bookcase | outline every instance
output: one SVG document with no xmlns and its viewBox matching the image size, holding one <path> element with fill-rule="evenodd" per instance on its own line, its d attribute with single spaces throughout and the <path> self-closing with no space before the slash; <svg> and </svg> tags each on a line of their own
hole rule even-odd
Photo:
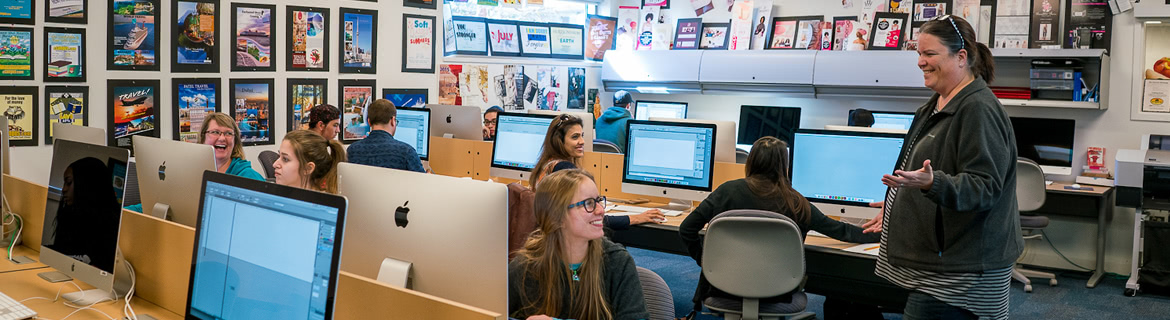
<svg viewBox="0 0 1170 320">
<path fill-rule="evenodd" d="M 1037 107 L 1083 109 L 1106 110 L 1108 106 L 1109 56 L 1105 49 L 993 49 L 992 53 L 996 61 L 994 87 L 1030 87 L 1032 63 L 1033 59 L 1073 59 L 1080 60 L 1083 64 L 1083 78 L 1088 90 L 1099 85 L 1099 99 L 1095 101 L 1080 101 L 1048 99 L 1000 99 L 1002 105 L 1010 107 Z"/>
</svg>

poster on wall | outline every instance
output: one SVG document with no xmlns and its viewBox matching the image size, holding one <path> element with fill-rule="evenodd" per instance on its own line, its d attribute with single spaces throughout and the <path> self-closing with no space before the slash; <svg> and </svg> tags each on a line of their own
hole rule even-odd
<svg viewBox="0 0 1170 320">
<path fill-rule="evenodd" d="M 730 25 L 728 50 L 746 50 L 750 49 L 750 43 L 752 36 L 753 28 L 752 18 L 754 14 L 754 2 L 751 0 L 739 0 L 733 6 L 731 12 L 731 21 Z"/>
<path fill-rule="evenodd" d="M 403 0 L 403 6 L 408 7 L 427 9 L 436 9 L 436 2 L 433 0 Z"/>
<path fill-rule="evenodd" d="M 951 14 L 961 18 L 968 22 L 976 33 L 978 38 L 979 31 L 981 27 L 980 18 L 980 0 L 954 0 L 953 7 L 951 10 Z"/>
<path fill-rule="evenodd" d="M 454 64 L 442 64 L 439 66 L 438 87 L 438 104 L 451 105 L 462 105 L 462 97 L 460 96 L 458 78 L 462 71 L 462 65 Z"/>
<path fill-rule="evenodd" d="M 992 36 L 994 33 L 994 20 L 996 9 L 995 0 L 981 0 L 981 3 L 979 7 L 977 37 L 979 42 L 992 47 Z"/>
<path fill-rule="evenodd" d="M 451 6 L 444 6 L 443 11 L 444 22 L 443 25 L 444 40 L 443 42 L 444 46 L 443 51 L 444 56 L 455 54 L 454 53 L 456 49 L 453 17 L 450 11 Z"/>
<path fill-rule="evenodd" d="M 377 51 L 377 29 L 378 19 L 376 10 L 341 8 L 340 12 L 342 17 L 341 24 L 341 42 L 338 47 L 341 48 L 342 56 L 339 72 L 344 73 L 372 74 L 376 73 Z"/>
<path fill-rule="evenodd" d="M 565 110 L 564 101 L 566 94 L 564 91 L 564 77 L 562 71 L 563 67 L 545 66 L 517 66 L 531 71 L 535 69 L 535 78 L 529 77 L 529 85 L 525 87 L 531 87 L 532 80 L 535 80 L 537 90 L 534 101 L 530 99 L 523 99 L 529 102 L 534 102 L 539 110 Z M 520 110 L 525 109 L 524 106 L 513 110 Z M 531 97 L 525 91 L 525 98 Z"/>
<path fill-rule="evenodd" d="M 1060 0 L 1034 0 L 1029 40 L 1031 48 L 1052 49 L 1060 49 L 1061 45 L 1060 19 L 1062 15 L 1060 5 Z"/>
<path fill-rule="evenodd" d="M 1066 0 L 1067 11 L 1065 17 L 1065 48 L 1080 48 L 1107 49 L 1111 48 L 1111 35 L 1113 31 L 1113 18 L 1108 3 L 1095 0 Z"/>
<path fill-rule="evenodd" d="M 568 69 L 568 90 L 566 102 L 567 102 L 566 109 L 575 110 L 586 110 L 586 93 L 585 86 L 586 68 L 570 67 Z"/>
<path fill-rule="evenodd" d="M 705 13 L 709 12 L 714 9 L 714 4 L 712 0 L 691 0 L 690 2 L 695 12 L 695 17 L 702 17 Z"/>
<path fill-rule="evenodd" d="M 177 141 L 197 143 L 205 118 L 211 113 L 218 112 L 220 104 L 220 79 L 216 78 L 187 79 L 177 78 L 172 80 L 173 84 L 172 121 L 172 138 Z"/>
<path fill-rule="evenodd" d="M 669 50 L 672 43 L 676 19 L 672 19 L 668 16 L 672 13 L 668 11 L 661 11 L 657 18 L 657 22 L 654 27 L 652 42 L 652 50 Z"/>
<path fill-rule="evenodd" d="M 795 46 L 794 49 L 815 49 L 819 47 L 818 40 L 823 16 L 811 16 L 809 17 L 803 17 L 798 21 Z"/>
<path fill-rule="evenodd" d="M 631 50 L 635 50 L 638 38 L 638 17 L 640 12 L 640 8 L 636 6 L 620 6 L 618 10 L 618 22 L 615 31 L 615 46 L 614 50 L 622 51 Z"/>
<path fill-rule="evenodd" d="M 34 78 L 32 65 L 34 52 L 33 41 L 33 28 L 5 27 L 0 27 L 0 80 L 33 80 Z"/>
<path fill-rule="evenodd" d="M 907 18 L 907 14 L 893 13 L 878 13 L 876 17 L 870 33 L 869 46 L 868 50 L 901 50 L 904 39 L 904 31 Z"/>
<path fill-rule="evenodd" d="M 652 6 L 648 7 L 642 7 L 639 16 L 636 34 L 635 50 L 653 50 L 654 28 L 657 23 L 661 8 L 661 7 Z"/>
<path fill-rule="evenodd" d="M 614 37 L 617 26 L 617 19 L 603 16 L 589 15 L 587 30 L 587 41 L 585 47 L 585 55 L 589 60 L 602 61 L 606 52 L 614 49 L 615 42 Z"/>
<path fill-rule="evenodd" d="M 329 8 L 300 7 L 296 6 L 287 6 L 288 31 L 286 44 L 288 49 L 286 71 L 329 71 L 329 41 L 330 35 L 328 31 L 329 21 Z"/>
<path fill-rule="evenodd" d="M 520 28 L 521 44 L 521 52 L 523 57 L 549 57 L 551 53 L 550 35 L 549 26 L 540 23 L 518 22 Z"/>
<path fill-rule="evenodd" d="M 159 70 L 158 60 L 160 44 L 160 40 L 157 24 L 160 18 L 161 0 L 112 0 L 109 4 L 107 59 L 107 70 L 134 70 L 155 71 Z"/>
<path fill-rule="evenodd" d="M 655 7 L 659 7 L 662 9 L 670 9 L 670 1 L 668 0 L 641 0 L 643 8 L 644 7 L 652 6 Z"/>
<path fill-rule="evenodd" d="M 1031 0 L 995 0 L 996 4 L 994 22 L 994 30 L 992 44 L 992 48 L 1014 48 L 1021 49 L 1029 47 L 1028 40 L 1031 15 L 1030 8 Z"/>
<path fill-rule="evenodd" d="M 771 33 L 769 36 L 768 45 L 765 49 L 791 49 L 796 48 L 795 44 L 797 32 L 797 24 L 801 17 L 775 17 L 772 24 Z"/>
<path fill-rule="evenodd" d="M 61 23 L 88 24 L 88 0 L 47 0 L 47 7 L 45 11 L 45 22 Z"/>
<path fill-rule="evenodd" d="M 81 126 L 89 126 L 89 121 L 88 117 L 89 113 L 88 102 L 90 101 L 88 96 L 89 92 L 88 87 L 84 86 L 45 86 L 44 95 L 46 103 L 45 112 L 45 144 L 52 144 L 54 135 L 53 128 L 54 124 L 61 124 Z"/>
<path fill-rule="evenodd" d="M 496 98 L 501 102 L 500 106 L 507 111 L 525 111 L 525 100 L 540 105 L 541 100 L 548 100 L 547 96 L 541 96 L 539 82 L 525 74 L 525 66 L 515 65 L 504 65 L 502 74 L 491 76 L 495 90 Z M 557 80 L 552 78 L 555 75 L 547 71 L 544 76 L 545 82 L 545 88 L 557 86 Z M 463 73 L 465 75 L 481 70 L 486 73 L 486 66 L 479 70 L 474 70 L 480 68 L 464 68 Z M 465 104 L 472 99 L 464 99 Z M 466 80 L 461 77 L 461 82 Z M 488 98 L 484 97 L 485 103 Z"/>
<path fill-rule="evenodd" d="M 840 51 L 845 50 L 851 44 L 849 41 L 850 35 L 855 33 L 859 24 L 856 16 L 850 16 L 846 17 L 833 17 L 833 30 L 832 51 Z"/>
<path fill-rule="evenodd" d="M 244 146 L 265 145 L 275 144 L 271 128 L 273 111 L 274 79 L 232 79 L 229 83 L 230 89 L 229 108 L 230 114 L 235 121 L 240 133 L 240 140 Z"/>
<path fill-rule="evenodd" d="M 85 41 L 85 29 L 77 28 L 64 28 L 44 27 L 44 33 L 45 41 L 44 80 L 48 82 L 85 82 L 86 78 L 85 61 L 86 51 L 84 47 Z"/>
<path fill-rule="evenodd" d="M 432 16 L 413 15 L 409 14 L 403 14 L 403 51 L 402 72 L 408 72 L 432 74 L 435 72 L 434 45 L 434 39 L 436 35 L 435 23 L 436 19 Z"/>
<path fill-rule="evenodd" d="M 276 24 L 275 5 L 250 4 L 232 3 L 232 31 L 234 47 L 232 59 L 231 71 L 276 71 L 275 63 L 276 57 L 274 49 L 276 29 L 272 26 Z"/>
<path fill-rule="evenodd" d="M 0 4 L 0 23 L 5 24 L 19 24 L 34 25 L 34 20 L 33 15 L 35 12 L 35 0 L 5 0 L 3 4 Z"/>
<path fill-rule="evenodd" d="M 574 59 L 579 60 L 584 58 L 584 31 L 583 26 L 579 25 L 565 24 L 549 24 L 549 29 L 551 38 L 550 45 L 551 58 L 570 59 Z"/>
<path fill-rule="evenodd" d="M 397 107 L 423 108 L 429 102 L 428 93 L 428 89 L 423 88 L 419 89 L 395 89 L 387 88 L 382 90 L 382 98 L 388 100 Z"/>
<path fill-rule="evenodd" d="M 888 11 L 886 12 L 893 13 L 911 13 L 910 5 L 915 1 L 909 0 L 888 0 Z"/>
<path fill-rule="evenodd" d="M 520 45 L 519 28 L 515 21 L 498 20 L 488 19 L 487 26 L 490 37 L 490 55 L 495 56 L 519 56 L 521 52 Z"/>
<path fill-rule="evenodd" d="M 295 79 L 291 78 L 287 80 L 287 103 L 288 107 L 286 111 L 288 119 L 287 132 L 298 130 L 309 129 L 309 112 L 314 106 L 326 103 L 327 95 L 327 79 Z"/>
<path fill-rule="evenodd" d="M 219 72 L 219 63 L 216 37 L 218 33 L 217 28 L 219 24 L 219 1 L 213 0 L 172 0 L 172 7 L 175 13 L 171 38 L 175 55 L 171 62 L 172 72 Z"/>
<path fill-rule="evenodd" d="M 488 55 L 488 35 L 486 19 L 475 17 L 467 17 L 457 16 L 452 18 L 454 26 L 455 54 L 468 55 Z"/>
<path fill-rule="evenodd" d="M 722 50 L 726 50 L 728 45 L 729 37 L 728 35 L 730 27 L 730 23 L 703 23 L 701 29 L 699 48 L 701 49 Z"/>
<path fill-rule="evenodd" d="M 702 18 L 692 18 L 688 19 L 678 19 L 674 42 L 673 46 L 673 50 L 689 50 L 698 49 L 700 29 L 702 22 Z"/>
<path fill-rule="evenodd" d="M 490 96 L 489 83 L 491 76 L 488 71 L 489 65 L 473 65 L 469 64 L 462 66 L 462 71 L 459 75 L 460 94 L 464 105 L 486 105 L 489 101 Z M 508 67 L 504 66 L 505 70 Z"/>
<path fill-rule="evenodd" d="M 375 93 L 375 80 L 338 80 L 339 96 L 338 106 L 342 112 L 341 122 L 343 127 L 342 134 L 342 142 L 349 143 L 363 139 L 369 134 L 370 128 L 366 120 L 367 115 L 366 111 L 376 97 Z"/>
<path fill-rule="evenodd" d="M 160 84 L 159 80 L 107 80 L 107 103 L 109 107 L 107 113 L 107 141 L 110 146 L 125 148 L 133 151 L 132 136 L 139 135 L 160 138 L 158 117 L 159 93 Z"/>
<path fill-rule="evenodd" d="M 917 50 L 918 35 L 922 26 L 927 22 L 949 14 L 952 7 L 952 1 L 948 0 L 918 0 L 913 2 L 912 18 L 909 31 L 909 37 L 905 39 L 903 47 L 907 50 Z"/>
<path fill-rule="evenodd" d="M 1144 91 L 1142 103 L 1142 112 L 1170 113 L 1170 80 L 1164 79 L 1146 79 L 1144 83 Z"/>
<path fill-rule="evenodd" d="M 10 146 L 36 146 L 38 143 L 37 139 L 38 127 L 36 107 L 38 103 L 38 88 L 34 86 L 2 86 L 0 90 L 0 107 L 9 124 L 7 132 Z"/>
<path fill-rule="evenodd" d="M 752 19 L 751 19 L 753 26 L 750 49 L 755 50 L 761 50 L 765 48 L 767 43 L 768 29 L 768 22 L 771 17 L 771 13 L 773 6 L 773 0 L 755 0 L 753 7 Z"/>
</svg>

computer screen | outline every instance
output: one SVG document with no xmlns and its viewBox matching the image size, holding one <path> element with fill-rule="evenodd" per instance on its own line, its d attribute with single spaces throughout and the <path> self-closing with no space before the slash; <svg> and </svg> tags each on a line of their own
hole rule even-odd
<svg viewBox="0 0 1170 320">
<path fill-rule="evenodd" d="M 1060 174 L 1067 175 L 1072 173 L 1072 164 L 1075 130 L 1075 120 L 1067 119 L 1057 119 L 1010 117 L 1016 139 L 1018 156 L 1030 159 L 1038 163 L 1046 174 Z"/>
<path fill-rule="evenodd" d="M 686 119 L 688 104 L 683 102 L 644 101 L 637 101 L 635 107 L 634 116 L 636 120 L 648 120 L 652 117 L 680 119 Z"/>
<path fill-rule="evenodd" d="M 205 174 L 187 304 L 188 319 L 331 319 L 344 226 L 346 201 L 343 197 L 257 181 L 209 171 Z"/>
<path fill-rule="evenodd" d="M 801 109 L 797 107 L 785 107 L 763 106 L 743 105 L 740 110 L 739 131 L 737 144 L 751 145 L 760 138 L 766 136 L 772 136 L 780 139 L 792 145 L 794 132 L 800 128 L 800 121 Z"/>
<path fill-rule="evenodd" d="M 414 108 L 422 108 L 428 103 L 428 94 L 427 89 L 383 89 L 383 97 L 393 103 L 397 107 L 401 108 L 405 107 Z"/>
<path fill-rule="evenodd" d="M 548 127 L 553 120 L 555 116 L 531 114 L 503 113 L 498 115 L 497 134 L 493 149 L 492 166 L 509 169 L 528 171 L 534 168 L 538 160 Z"/>
<path fill-rule="evenodd" d="M 863 132 L 812 130 L 801 129 L 795 135 L 795 142 L 793 146 L 792 175 L 792 186 L 810 201 L 858 206 L 868 206 L 869 203 L 883 201 L 887 188 L 881 181 L 882 176 L 893 172 L 902 148 L 904 135 L 900 134 Z"/>
<path fill-rule="evenodd" d="M 628 124 L 628 150 L 622 183 L 630 183 L 691 190 L 710 191 L 712 183 L 712 171 L 716 134 L 716 129 L 714 124 L 647 121 L 631 120 Z"/>
<path fill-rule="evenodd" d="M 399 141 L 402 141 L 415 148 L 416 152 L 422 160 L 428 160 L 429 140 L 430 109 L 399 107 L 397 110 L 397 118 L 398 122 L 394 138 Z"/>
<path fill-rule="evenodd" d="M 893 129 L 904 130 L 909 130 L 910 127 L 914 119 L 914 113 L 890 112 L 872 112 L 874 120 L 873 128 Z"/>
</svg>

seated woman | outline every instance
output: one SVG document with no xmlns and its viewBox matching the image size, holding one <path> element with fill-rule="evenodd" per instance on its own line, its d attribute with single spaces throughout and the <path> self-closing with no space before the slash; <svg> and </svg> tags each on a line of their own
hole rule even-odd
<svg viewBox="0 0 1170 320">
<path fill-rule="evenodd" d="M 584 146 L 586 142 L 583 135 L 583 123 L 581 118 L 567 114 L 563 114 L 556 117 L 550 124 L 545 136 L 541 153 L 530 177 L 529 185 L 534 188 L 546 175 L 560 170 L 580 168 L 580 160 L 584 157 Z M 650 209 L 640 214 L 625 216 L 605 216 L 604 225 L 610 228 L 620 230 L 625 229 L 632 225 L 647 223 L 659 223 L 666 220 L 659 209 Z"/>
<path fill-rule="evenodd" d="M 538 227 L 509 264 L 509 317 L 532 320 L 563 319 L 595 319 L 618 320 L 649 318 L 633 259 L 623 247 L 603 237 L 602 217 L 605 211 L 605 198 L 600 196 L 594 179 L 588 172 L 578 169 L 569 169 L 550 174 L 535 189 L 534 211 Z"/>
<path fill-rule="evenodd" d="M 296 130 L 285 135 L 279 150 L 280 157 L 273 163 L 275 182 L 278 184 L 329 193 L 337 194 L 337 164 L 346 161 L 345 150 L 341 143 L 336 140 L 327 140 L 322 136 L 312 131 L 306 130 Z"/>
<path fill-rule="evenodd" d="M 721 185 L 704 200 L 680 225 L 679 233 L 692 258 L 701 265 L 703 248 L 699 233 L 715 216 L 728 210 L 745 209 L 754 209 L 775 212 L 791 218 L 796 222 L 804 236 L 810 229 L 841 241 L 859 243 L 874 243 L 880 240 L 878 234 L 864 234 L 862 228 L 829 218 L 822 213 L 791 186 L 790 180 L 786 173 L 789 162 L 786 142 L 767 135 L 759 139 L 754 143 L 745 165 L 745 178 L 729 181 Z M 703 301 L 710 296 L 735 297 L 710 286 L 706 279 L 700 275 L 700 281 L 694 297 L 695 310 L 701 309 Z M 790 295 L 786 295 L 762 300 L 762 302 L 790 302 Z"/>
</svg>

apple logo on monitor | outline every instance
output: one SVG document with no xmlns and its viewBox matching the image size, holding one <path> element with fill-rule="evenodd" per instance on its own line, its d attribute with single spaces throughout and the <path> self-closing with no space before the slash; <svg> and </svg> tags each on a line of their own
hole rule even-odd
<svg viewBox="0 0 1170 320">
<path fill-rule="evenodd" d="M 395 213 L 395 226 L 405 228 L 408 223 L 408 218 L 407 216 L 410 210 L 407 206 L 410 201 L 406 201 L 403 205 L 396 208 Z"/>
<path fill-rule="evenodd" d="M 446 123 L 452 123 L 452 116 L 450 115 L 449 114 L 446 118 Z"/>
<path fill-rule="evenodd" d="M 160 181 L 165 180 L 166 175 L 165 172 L 166 168 L 165 161 L 158 167 L 158 173 L 159 179 Z"/>
</svg>

